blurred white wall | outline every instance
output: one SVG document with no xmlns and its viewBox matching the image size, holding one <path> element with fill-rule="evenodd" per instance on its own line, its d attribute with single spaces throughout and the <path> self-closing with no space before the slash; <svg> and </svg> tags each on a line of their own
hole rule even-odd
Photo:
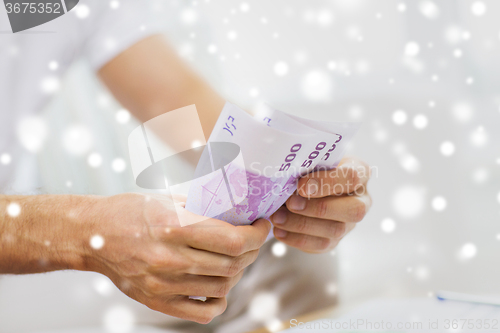
<svg viewBox="0 0 500 333">
<path fill-rule="evenodd" d="M 339 288 L 343 301 L 357 302 L 378 296 L 422 296 L 439 289 L 481 293 L 500 293 L 500 270 L 496 269 L 500 258 L 500 203 L 497 197 L 500 190 L 499 112 L 500 50 L 500 2 L 463 0 L 418 1 L 368 0 L 288 0 L 262 1 L 199 0 L 195 1 L 156 1 L 155 9 L 164 16 L 169 27 L 166 32 L 181 54 L 230 100 L 250 109 L 263 100 L 275 107 L 301 116 L 329 120 L 362 120 L 364 124 L 350 152 L 370 162 L 378 171 L 369 186 L 375 203 L 369 215 L 342 243 L 335 254 L 340 257 L 341 277 Z M 91 74 L 83 61 L 71 70 L 61 91 L 46 112 L 54 125 L 50 144 L 44 155 L 40 157 L 44 184 L 42 191 L 105 194 L 136 190 L 128 163 L 126 137 L 135 124 L 131 121 L 122 125 L 118 105 Z M 61 146 L 61 134 L 72 124 L 81 124 L 92 131 L 93 147 L 80 158 L 69 154 Z M 103 161 L 101 166 L 92 169 L 86 161 L 91 153 L 99 153 Z M 452 142 L 456 150 L 448 157 L 440 151 L 444 141 Z M 126 162 L 126 170 L 117 174 L 112 167 L 116 157 Z M 434 209 L 432 203 L 436 197 L 444 197 L 447 206 L 441 211 Z M 61 168 L 54 169 L 53 158 L 61 160 Z"/>
</svg>

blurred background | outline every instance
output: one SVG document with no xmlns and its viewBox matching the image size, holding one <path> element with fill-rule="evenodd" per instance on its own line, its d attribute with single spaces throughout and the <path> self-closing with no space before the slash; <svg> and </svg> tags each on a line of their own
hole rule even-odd
<svg viewBox="0 0 500 333">
<path fill-rule="evenodd" d="M 364 159 L 374 167 L 374 175 L 369 187 L 375 202 L 369 214 L 332 254 L 332 266 L 338 257 L 340 279 L 337 285 L 329 286 L 330 291 L 339 292 L 341 304 L 356 304 L 377 297 L 430 297 L 440 289 L 481 294 L 500 294 L 500 131 L 500 2 L 492 0 L 410 0 L 312 0 L 236 1 L 232 0 L 156 1 L 144 3 L 164 19 L 166 35 L 182 57 L 194 67 L 230 101 L 252 111 L 263 101 L 278 109 L 312 119 L 362 121 L 363 125 L 348 153 Z M 128 161 L 127 136 L 137 124 L 102 86 L 83 58 L 71 67 L 44 113 L 51 132 L 43 149 L 36 157 L 41 176 L 40 192 L 110 195 L 126 191 L 137 191 Z M 4 297 L 0 301 L 0 308 L 31 314 L 34 322 L 19 322 L 18 331 L 89 324 L 91 318 L 124 298 L 106 278 L 90 273 L 63 272 L 15 279 L 31 279 L 21 295 L 9 293 L 10 276 L 0 282 Z M 61 161 L 55 168 L 53 159 Z"/>
</svg>

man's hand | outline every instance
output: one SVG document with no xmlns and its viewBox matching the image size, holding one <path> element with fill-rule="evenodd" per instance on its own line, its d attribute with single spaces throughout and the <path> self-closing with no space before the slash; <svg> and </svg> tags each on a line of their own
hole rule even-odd
<svg viewBox="0 0 500 333">
<path fill-rule="evenodd" d="M 236 227 L 226 222 L 210 219 L 185 227 L 180 227 L 171 202 L 162 196 L 147 196 L 135 194 L 125 194 L 105 199 L 100 210 L 102 214 L 95 225 L 98 233 L 105 239 L 105 246 L 99 250 L 92 249 L 89 255 L 90 268 L 106 275 L 127 295 L 155 310 L 177 317 L 203 323 L 207 323 L 225 311 L 227 294 L 242 277 L 243 269 L 254 262 L 270 230 L 270 224 L 264 220 L 258 220 L 253 225 Z M 207 301 L 192 300 L 188 296 L 198 296 L 207 297 Z"/>
<path fill-rule="evenodd" d="M 271 217 L 274 227 L 274 234 L 277 239 L 288 245 L 310 253 L 320 253 L 332 250 L 344 236 L 354 228 L 357 222 L 362 220 L 371 206 L 372 200 L 367 191 L 367 183 L 370 177 L 370 168 L 363 162 L 354 158 L 344 158 L 336 169 L 325 171 L 319 171 L 308 174 L 298 181 L 298 194 L 294 194 L 286 203 L 286 207 L 282 207 Z"/>
<path fill-rule="evenodd" d="M 15 274 L 42 272 L 64 269 L 73 269 L 99 272 L 109 277 L 125 294 L 153 309 L 172 316 L 207 324 L 226 309 L 226 295 L 242 276 L 243 269 L 254 261 L 270 230 L 270 224 L 265 220 L 259 220 L 250 225 L 236 227 L 223 221 L 208 219 L 186 227 L 180 227 L 173 202 L 165 196 L 155 195 L 123 194 L 110 197 L 84 196 L 0 196 L 0 209 L 8 212 L 12 204 L 18 205 L 15 214 L 0 214 L 0 273 Z M 184 210 L 185 218 L 193 218 L 194 222 L 200 217 Z M 207 297 L 207 301 L 191 300 L 189 296 Z M 102 241 L 93 242 L 94 238 Z"/>
</svg>

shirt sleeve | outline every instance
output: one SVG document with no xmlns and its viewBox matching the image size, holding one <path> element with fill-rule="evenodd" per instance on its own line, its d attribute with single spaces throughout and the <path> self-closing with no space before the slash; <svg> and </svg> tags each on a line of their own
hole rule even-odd
<svg viewBox="0 0 500 333">
<path fill-rule="evenodd" d="M 85 29 L 86 39 L 82 52 L 89 61 L 93 69 L 97 71 L 108 62 L 125 50 L 145 38 L 152 35 L 165 33 L 165 24 L 162 23 L 162 12 L 161 8 L 154 8 L 159 5 L 157 1 L 122 0 L 116 1 L 88 0 L 86 1 L 80 1 L 80 5 L 88 6 L 90 11 L 88 20 Z"/>
</svg>

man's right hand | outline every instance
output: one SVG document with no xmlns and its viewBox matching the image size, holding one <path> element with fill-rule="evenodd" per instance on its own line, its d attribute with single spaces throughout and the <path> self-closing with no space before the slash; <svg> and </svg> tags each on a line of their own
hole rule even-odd
<svg viewBox="0 0 500 333">
<path fill-rule="evenodd" d="M 86 257 L 86 269 L 101 273 L 109 277 L 125 294 L 153 309 L 173 316 L 206 324 L 226 310 L 226 295 L 242 276 L 244 268 L 253 263 L 270 230 L 270 223 L 265 220 L 258 220 L 253 225 L 237 227 L 222 221 L 210 219 L 185 227 L 180 227 L 172 202 L 166 196 L 133 194 L 124 194 L 111 197 L 97 197 L 91 217 L 91 227 L 94 233 L 104 238 L 104 246 L 96 250 L 89 245 Z M 189 299 L 189 295 L 207 297 L 206 301 Z"/>
<path fill-rule="evenodd" d="M 206 324 L 226 310 L 225 296 L 241 277 L 244 269 L 254 261 L 270 230 L 270 223 L 265 220 L 259 220 L 248 226 L 234 226 L 225 222 L 208 218 L 191 226 L 180 227 L 174 204 L 167 196 L 132 194 L 123 194 L 110 197 L 62 195 L 8 196 L 0 195 L 0 274 L 25 274 L 67 269 L 94 271 L 108 276 L 125 294 L 153 309 L 173 316 Z M 201 217 L 183 210 L 183 216 L 197 221 Z M 207 297 L 207 301 L 189 299 L 189 295 Z M 93 240 L 103 238 L 105 244 L 96 244 Z"/>
</svg>

